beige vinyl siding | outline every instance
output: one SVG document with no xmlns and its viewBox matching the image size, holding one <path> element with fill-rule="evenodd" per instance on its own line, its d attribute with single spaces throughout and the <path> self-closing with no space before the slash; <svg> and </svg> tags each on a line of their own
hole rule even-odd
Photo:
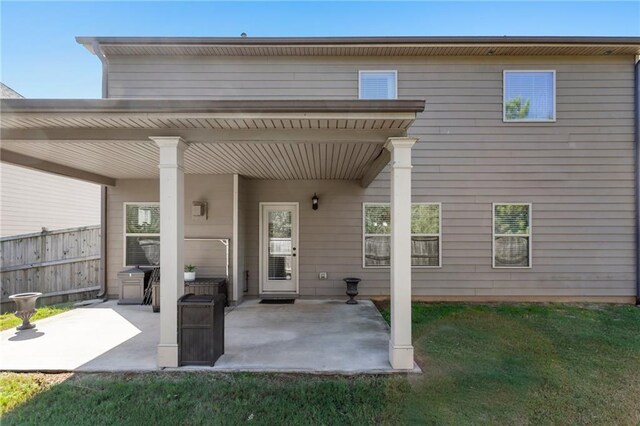
<svg viewBox="0 0 640 426">
<path fill-rule="evenodd" d="M 442 268 L 435 270 L 414 270 L 413 295 L 428 297 L 535 298 L 632 297 L 635 279 L 633 141 L 633 57 L 399 57 L 395 58 L 303 57 L 110 57 L 109 93 L 113 97 L 210 98 L 221 99 L 244 98 L 254 99 L 303 98 L 358 99 L 358 70 L 398 69 L 398 99 L 426 99 L 426 108 L 409 132 L 420 138 L 413 155 L 413 202 L 442 202 Z M 362 270 L 361 202 L 388 202 L 389 175 L 385 170 L 365 192 L 352 182 L 288 182 L 248 181 L 247 254 L 251 293 L 257 291 L 256 271 L 257 201 L 300 201 L 301 210 L 301 292 L 306 295 L 341 295 L 344 289 L 338 279 L 351 274 L 363 277 L 363 294 L 389 294 L 388 271 Z M 557 96 L 557 123 L 502 123 L 502 72 L 506 69 L 552 69 L 556 71 Z M 491 205 L 495 202 L 525 202 L 534 204 L 533 268 L 525 270 L 503 270 L 491 268 Z M 315 217 L 305 210 L 314 191 L 320 196 L 320 208 Z M 315 278 L 318 271 L 329 271 L 330 280 L 323 282 Z"/>
<path fill-rule="evenodd" d="M 232 175 L 187 175 L 185 179 L 185 237 L 210 238 L 232 238 L 232 211 L 233 189 Z M 119 291 L 117 273 L 124 269 L 124 257 L 123 202 L 159 202 L 159 181 L 154 179 L 125 179 L 118 180 L 115 187 L 109 188 L 108 197 L 108 210 L 107 235 L 108 239 L 107 274 L 107 290 L 110 297 L 118 297 Z M 185 241 L 185 264 L 194 264 L 198 269 L 198 274 L 203 277 L 210 276 L 225 276 L 225 247 L 217 241 Z M 193 217 L 191 213 L 192 201 L 208 201 L 209 219 L 202 217 Z"/>
<path fill-rule="evenodd" d="M 83 226 L 100 225 L 101 190 L 99 185 L 41 172 L 5 163 L 1 163 L 0 168 L 0 237 L 39 232 L 45 227 L 49 230 L 54 230 Z"/>
</svg>

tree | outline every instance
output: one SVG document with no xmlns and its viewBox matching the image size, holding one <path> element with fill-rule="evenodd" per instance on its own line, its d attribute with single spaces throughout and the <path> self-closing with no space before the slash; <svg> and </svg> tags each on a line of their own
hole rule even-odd
<svg viewBox="0 0 640 426">
<path fill-rule="evenodd" d="M 516 97 L 506 102 L 505 107 L 505 113 L 506 119 L 511 120 L 523 119 L 527 118 L 529 113 L 530 107 L 530 101 L 529 99 L 523 104 L 520 97 Z"/>
</svg>

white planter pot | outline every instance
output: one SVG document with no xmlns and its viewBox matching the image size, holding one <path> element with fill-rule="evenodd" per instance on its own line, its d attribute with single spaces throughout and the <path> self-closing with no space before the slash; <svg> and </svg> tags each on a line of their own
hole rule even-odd
<svg viewBox="0 0 640 426">
<path fill-rule="evenodd" d="M 196 273 L 195 271 L 193 272 L 184 272 L 184 280 L 187 281 L 194 281 L 196 278 Z"/>
</svg>

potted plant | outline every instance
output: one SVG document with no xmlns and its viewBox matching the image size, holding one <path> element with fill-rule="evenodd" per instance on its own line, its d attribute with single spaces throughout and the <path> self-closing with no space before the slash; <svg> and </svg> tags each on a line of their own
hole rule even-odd
<svg viewBox="0 0 640 426">
<path fill-rule="evenodd" d="M 196 277 L 196 266 L 189 264 L 184 267 L 184 280 L 187 281 L 195 281 Z"/>
</svg>

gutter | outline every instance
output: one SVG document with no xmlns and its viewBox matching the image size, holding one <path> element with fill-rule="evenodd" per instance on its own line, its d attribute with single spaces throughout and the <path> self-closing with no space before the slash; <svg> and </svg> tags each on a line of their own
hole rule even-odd
<svg viewBox="0 0 640 426">
<path fill-rule="evenodd" d="M 635 197 L 636 229 L 636 305 L 640 307 L 640 56 L 636 56 L 634 79 L 635 83 L 634 90 L 634 148 L 635 160 L 634 164 L 635 178 L 635 186 L 636 190 Z"/>
<path fill-rule="evenodd" d="M 108 98 L 108 61 L 102 50 L 100 46 L 100 42 L 95 38 L 92 42 L 92 48 L 95 54 L 101 62 L 102 66 L 102 98 Z"/>
<path fill-rule="evenodd" d="M 0 99 L 0 108 L 5 114 L 14 113 L 147 113 L 155 114 L 164 113 L 198 114 L 215 113 L 293 113 L 297 114 L 316 113 L 416 113 L 423 112 L 425 108 L 424 100 L 317 100 L 290 99 L 268 100 L 211 100 L 189 99 Z"/>
<path fill-rule="evenodd" d="M 76 36 L 76 42 L 85 46 L 91 45 L 95 52 L 95 43 L 109 45 L 249 45 L 276 45 L 291 46 L 334 45 L 396 45 L 401 44 L 408 45 L 473 45 L 492 44 L 501 45 L 518 44 L 563 45 L 567 44 L 586 45 L 624 45 L 637 46 L 640 42 L 640 37 L 546 36 L 412 36 L 334 37 L 154 37 L 136 36 L 132 37 Z"/>
</svg>

